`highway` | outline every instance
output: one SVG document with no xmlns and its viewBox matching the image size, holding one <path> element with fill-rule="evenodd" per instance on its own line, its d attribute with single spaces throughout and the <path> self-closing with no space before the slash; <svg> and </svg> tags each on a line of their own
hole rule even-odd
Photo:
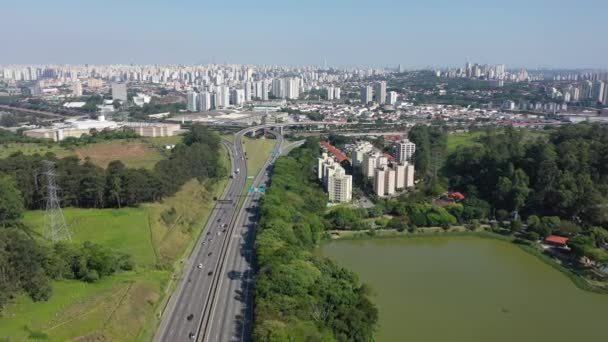
<svg viewBox="0 0 608 342">
<path fill-rule="evenodd" d="M 183 266 L 184 272 L 183 277 L 163 312 L 159 329 L 155 337 L 154 341 L 249 341 L 253 310 L 252 281 L 253 273 L 252 268 L 253 246 L 260 194 L 244 192 L 247 174 L 246 163 L 242 147 L 242 135 L 256 128 L 248 128 L 238 132 L 235 136 L 234 144 L 223 143 L 228 147 L 231 161 L 231 173 L 235 177 L 229 180 L 222 198 L 218 201 L 207 222 L 206 226 L 189 258 Z M 254 180 L 253 187 L 260 187 L 268 181 L 268 175 L 266 171 L 277 156 L 270 156 L 262 170 Z M 276 149 L 280 149 L 283 143 L 282 135 L 270 131 L 277 138 Z M 243 194 L 247 195 L 241 208 L 239 204 Z"/>
<path fill-rule="evenodd" d="M 237 218 L 235 229 L 223 269 L 221 271 L 221 277 L 211 313 L 209 327 L 201 341 L 205 342 L 218 341 L 250 341 L 251 331 L 253 320 L 253 280 L 254 272 L 253 265 L 255 234 L 257 224 L 259 217 L 259 206 L 262 197 L 261 193 L 254 192 L 246 198 L 242 208 Z M 260 172 L 254 180 L 252 187 L 267 187 L 274 162 L 278 156 L 271 156 L 267 161 Z M 275 134 L 277 141 L 274 148 L 280 151 L 283 145 L 283 137 L 273 132 L 269 132 Z"/>
</svg>

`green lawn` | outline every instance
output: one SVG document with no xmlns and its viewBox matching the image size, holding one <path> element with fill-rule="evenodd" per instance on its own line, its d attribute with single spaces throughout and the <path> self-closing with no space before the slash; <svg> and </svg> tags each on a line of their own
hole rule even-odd
<svg viewBox="0 0 608 342">
<path fill-rule="evenodd" d="M 452 152 L 461 146 L 470 146 L 479 144 L 478 139 L 486 133 L 480 131 L 475 132 L 463 133 L 453 133 L 448 134 L 447 142 L 448 152 Z"/>
<path fill-rule="evenodd" d="M 132 255 L 136 265 L 150 267 L 154 266 L 156 261 L 150 238 L 150 228 L 148 222 L 148 211 L 145 206 L 141 208 L 103 209 L 89 209 L 67 208 L 63 209 L 64 216 L 74 241 L 91 241 L 106 246 L 110 246 L 115 249 Z M 44 211 L 27 211 L 22 222 L 41 233 L 44 225 Z"/>
<path fill-rule="evenodd" d="M 247 159 L 247 172 L 248 176 L 256 176 L 260 171 L 264 164 L 268 158 L 275 145 L 276 141 L 275 139 L 254 139 L 247 137 L 243 137 L 244 149 Z"/>
<path fill-rule="evenodd" d="M 478 139 L 485 135 L 485 132 L 481 131 L 473 131 L 475 132 L 459 133 L 449 133 L 447 141 L 448 152 L 452 152 L 456 150 L 459 146 L 468 146 L 481 145 Z M 526 141 L 535 139 L 540 138 L 547 139 L 549 134 L 548 132 L 544 131 L 533 130 L 527 129 L 523 129 L 523 140 Z"/>
<path fill-rule="evenodd" d="M 59 157 L 65 157 L 70 155 L 74 155 L 73 151 L 64 148 L 55 143 L 49 142 L 48 144 L 30 143 L 16 143 L 0 144 L 0 159 L 5 158 L 18 151 L 22 152 L 26 155 L 31 155 L 38 154 L 43 155 L 49 152 L 56 154 Z"/>
<path fill-rule="evenodd" d="M 0 318 L 0 340 L 19 341 L 38 338 L 51 341 L 82 340 L 135 341 L 150 341 L 159 323 L 158 316 L 181 275 L 180 259 L 188 255 L 203 227 L 214 205 L 213 197 L 222 193 L 227 181 L 223 179 L 219 182 L 202 184 L 195 180 L 189 182 L 174 196 L 159 203 L 144 204 L 139 208 L 107 209 L 64 209 L 64 214 L 75 241 L 92 241 L 131 254 L 136 264 L 135 271 L 119 273 L 91 285 L 80 281 L 63 280 L 53 282 L 53 295 L 49 301 L 35 303 L 25 295 L 18 296 L 13 304 L 8 305 Z M 41 232 L 45 214 L 41 211 L 27 212 L 23 221 L 35 232 Z M 175 208 L 177 214 L 171 222 L 165 222 L 161 214 L 171 208 Z M 221 160 L 229 170 L 227 150 L 221 149 Z"/>
</svg>

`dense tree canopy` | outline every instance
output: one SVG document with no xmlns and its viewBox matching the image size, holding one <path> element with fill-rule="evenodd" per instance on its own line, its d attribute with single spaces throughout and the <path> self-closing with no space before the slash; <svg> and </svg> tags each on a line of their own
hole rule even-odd
<svg viewBox="0 0 608 342">
<path fill-rule="evenodd" d="M 15 182 L 11 178 L 4 176 L 5 177 L 0 176 L 0 227 L 3 227 L 15 225 L 20 220 L 24 210 L 23 204 L 19 190 L 16 187 Z"/>
<path fill-rule="evenodd" d="M 53 155 L 39 155 L 27 156 L 20 153 L 16 153 L 7 158 L 0 160 L 0 175 L 9 175 L 15 178 L 17 186 L 22 195 L 25 207 L 29 209 L 42 209 L 45 204 L 45 184 L 46 180 L 42 160 L 51 160 L 56 163 L 57 183 L 61 190 L 60 194 L 63 206 L 69 206 L 87 208 L 95 208 L 135 206 L 143 202 L 154 201 L 173 194 L 188 180 L 194 178 L 202 180 L 220 177 L 226 173 L 225 168 L 219 164 L 220 137 L 203 126 L 195 126 L 184 138 L 184 143 L 177 145 L 168 158 L 157 163 L 154 170 L 126 168 L 120 161 L 112 161 L 106 170 L 87 160 L 83 162 L 76 157 L 57 158 Z M 99 139 L 106 139 L 103 135 Z"/>
<path fill-rule="evenodd" d="M 547 142 L 541 139 L 526 141 L 521 131 L 511 128 L 499 133 L 490 131 L 482 140 L 482 144 L 471 147 L 461 147 L 448 158 L 446 168 L 452 188 L 462 191 L 477 193 L 480 197 L 489 201 L 497 209 L 516 210 L 531 214 L 552 215 L 573 221 L 588 224 L 608 224 L 608 215 L 606 204 L 608 192 L 608 127 L 604 125 L 583 123 L 576 125 L 566 125 L 551 133 Z"/>
<path fill-rule="evenodd" d="M 369 300 L 369 290 L 364 286 L 360 285 L 355 275 L 326 259 L 313 255 L 310 250 L 322 237 L 326 224 L 323 219 L 326 199 L 315 179 L 313 170 L 319 151 L 318 140 L 311 139 L 303 147 L 295 150 L 287 157 L 280 157 L 275 166 L 271 185 L 267 190 L 261 209 L 261 220 L 256 239 L 256 249 L 258 272 L 256 283 L 256 296 L 254 340 L 259 341 L 372 341 L 378 311 Z"/>
</svg>

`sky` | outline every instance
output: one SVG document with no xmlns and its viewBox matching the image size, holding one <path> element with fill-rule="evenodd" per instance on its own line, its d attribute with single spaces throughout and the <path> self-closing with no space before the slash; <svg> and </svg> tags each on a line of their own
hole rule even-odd
<svg viewBox="0 0 608 342">
<path fill-rule="evenodd" d="M 278 65 L 323 65 L 325 59 L 330 67 L 393 67 L 401 63 L 406 68 L 459 66 L 468 61 L 491 64 L 505 64 L 509 67 L 586 68 L 608 68 L 608 0 L 349 0 L 104 0 L 19 0 L 0 3 L 0 64 L 115 64 L 119 63 L 158 64 L 236 63 Z"/>
</svg>

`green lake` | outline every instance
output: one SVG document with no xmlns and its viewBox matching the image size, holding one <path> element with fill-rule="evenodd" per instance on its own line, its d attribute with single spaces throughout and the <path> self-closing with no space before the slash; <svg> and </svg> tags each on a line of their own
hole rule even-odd
<svg viewBox="0 0 608 342">
<path fill-rule="evenodd" d="M 398 341 L 431 342 L 477 342 L 500 341 L 535 342 L 608 341 L 608 295 L 595 294 L 579 289 L 563 274 L 512 244 L 501 241 L 470 236 L 384 238 L 334 241 L 321 247 L 319 252 L 358 274 L 361 280 L 373 289 L 373 299 L 379 310 L 380 319 L 376 340 L 381 342 Z"/>
</svg>

